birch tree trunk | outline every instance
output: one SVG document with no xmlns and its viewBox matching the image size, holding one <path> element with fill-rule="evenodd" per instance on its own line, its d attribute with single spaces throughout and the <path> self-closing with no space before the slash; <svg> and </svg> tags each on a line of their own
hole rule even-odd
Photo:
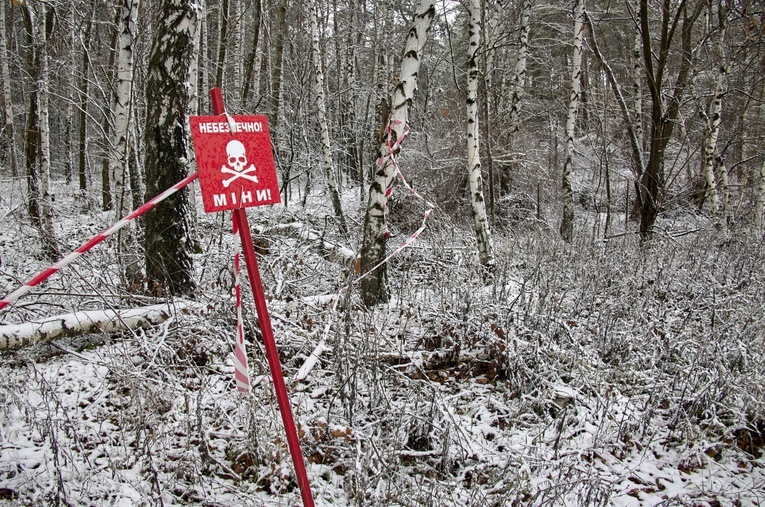
<svg viewBox="0 0 765 507">
<path fill-rule="evenodd" d="M 113 105 L 114 122 L 112 131 L 109 156 L 109 172 L 114 191 L 113 206 L 116 221 L 127 215 L 133 204 L 131 197 L 132 190 L 130 172 L 130 139 L 133 104 L 134 49 L 136 34 L 136 23 L 141 0 L 124 0 L 119 7 L 119 17 L 116 54 L 117 65 L 116 82 Z M 134 286 L 139 278 L 140 268 L 139 257 L 136 253 L 134 231 L 132 224 L 118 231 L 117 240 L 117 254 L 129 285 Z"/>
<path fill-rule="evenodd" d="M 46 46 L 46 10 L 44 4 L 38 4 L 39 12 L 32 6 L 26 4 L 22 6 L 30 50 L 29 57 L 29 71 L 34 84 L 30 97 L 26 137 L 26 161 L 29 205 L 28 210 L 32 224 L 39 230 L 43 253 L 48 260 L 55 261 L 60 257 L 52 225 L 52 197 L 50 193 L 50 150 L 48 96 L 48 58 Z"/>
<path fill-rule="evenodd" d="M 151 198 L 180 181 L 188 175 L 189 145 L 186 125 L 190 96 L 188 83 L 191 60 L 195 55 L 194 46 L 198 26 L 194 2 L 190 0 L 164 0 L 161 4 L 160 22 L 154 34 L 148 69 L 147 87 L 146 126 L 144 133 L 146 140 L 146 198 Z M 157 205 L 144 221 L 146 273 L 150 291 L 156 293 L 187 294 L 194 292 L 192 245 L 188 187 L 177 192 Z"/>
<path fill-rule="evenodd" d="M 275 126 L 281 127 L 282 119 L 281 114 L 282 106 L 281 102 L 282 86 L 284 44 L 287 30 L 286 21 L 287 0 L 278 0 L 277 15 L 277 22 L 274 49 L 273 76 L 273 80 L 271 94 L 271 108 Z M 274 36 L 272 31 L 272 37 Z"/>
<path fill-rule="evenodd" d="M 574 143 L 575 125 L 580 92 L 584 19 L 584 0 L 576 0 L 574 8 L 574 35 L 571 74 L 571 87 L 565 131 L 566 142 L 565 147 L 565 158 L 562 181 L 562 193 L 563 207 L 560 234 L 564 241 L 571 242 L 573 238 L 574 212 L 574 204 L 571 177 L 573 169 Z"/>
<path fill-rule="evenodd" d="M 114 209 L 114 202 L 112 193 L 113 179 L 111 160 L 115 150 L 113 135 L 116 96 L 117 90 L 112 86 L 107 88 L 106 95 L 111 107 L 103 109 L 103 154 L 101 169 L 102 211 L 110 211 Z M 122 11 L 117 5 L 109 6 L 113 9 L 114 23 L 112 28 L 107 71 L 116 79 L 116 66 L 118 46 L 121 33 L 120 26 L 122 19 Z M 89 60 L 91 55 L 85 55 Z"/>
<path fill-rule="evenodd" d="M 481 45 L 481 0 L 470 0 L 468 7 L 470 18 L 470 24 L 468 46 L 468 72 L 466 105 L 467 127 L 467 166 L 470 204 L 474 230 L 476 237 L 479 261 L 485 268 L 491 268 L 494 263 L 494 254 L 483 191 L 479 143 L 478 93 L 479 83 L 479 68 L 478 59 L 479 51 L 483 49 Z"/>
<path fill-rule="evenodd" d="M 16 178 L 19 173 L 17 149 L 13 107 L 10 82 L 10 73 L 9 62 L 11 55 L 8 51 L 6 40 L 7 40 L 5 13 L 6 2 L 0 0 L 0 60 L 3 60 L 0 64 L 0 78 L 3 82 L 4 111 L 5 119 L 5 125 L 4 130 L 8 141 L 9 149 L 9 159 L 11 170 L 11 175 Z"/>
<path fill-rule="evenodd" d="M 316 8 L 316 1 L 311 1 L 308 7 L 310 19 L 312 54 L 315 76 L 316 105 L 321 135 L 321 141 L 324 167 L 328 190 L 332 204 L 341 232 L 345 235 L 348 231 L 341 204 L 332 158 L 332 151 L 327 118 L 324 88 L 325 87 L 321 53 Z"/>
<path fill-rule="evenodd" d="M 40 145 L 39 149 L 40 161 L 39 167 L 41 202 L 41 228 L 43 232 L 46 253 L 48 251 L 50 260 L 56 260 L 60 257 L 52 225 L 53 215 L 53 195 L 50 187 L 51 163 L 50 118 L 49 64 L 48 45 L 49 34 L 47 30 L 48 25 L 46 4 L 42 3 L 38 15 L 38 37 L 36 42 L 39 62 L 39 72 L 37 82 L 37 107 L 39 114 L 39 139 Z"/>
<path fill-rule="evenodd" d="M 533 8 L 533 0 L 523 0 L 520 28 L 519 45 L 516 64 L 513 71 L 508 123 L 508 131 L 511 136 L 518 133 L 520 125 L 520 117 L 521 105 L 525 90 L 526 70 L 529 51 L 530 20 Z"/>
<path fill-rule="evenodd" d="M 480 66 L 480 74 L 482 74 L 481 89 L 482 106 L 480 113 L 482 118 L 479 122 L 482 126 L 484 142 L 483 148 L 485 157 L 488 180 L 488 191 L 489 213 L 493 221 L 495 214 L 495 182 L 494 163 L 492 145 L 491 103 L 492 77 L 494 65 L 495 50 L 499 33 L 497 29 L 498 17 L 504 15 L 504 8 L 494 9 L 490 16 L 487 12 L 487 0 L 480 0 L 480 42 L 479 46 L 485 49 L 481 51 Z M 468 56 L 472 57 L 470 51 Z"/>
<path fill-rule="evenodd" d="M 90 65 L 89 52 L 93 22 L 97 0 L 93 0 L 84 31 L 82 44 L 83 46 L 81 76 L 82 81 L 79 91 L 79 132 L 78 155 L 78 177 L 79 189 L 84 193 L 87 189 L 88 184 L 87 173 L 87 136 L 90 70 Z"/>
<path fill-rule="evenodd" d="M 76 48 L 77 32 L 75 25 L 75 8 L 68 9 L 66 28 L 70 33 L 69 42 L 68 69 L 62 69 L 64 82 L 63 87 L 68 95 L 65 109 L 64 156 L 64 165 L 65 180 L 68 186 L 72 181 L 74 170 L 74 122 L 75 118 L 74 107 L 76 100 L 77 89 L 75 85 L 75 71 L 77 64 L 76 58 L 77 54 Z"/>
<path fill-rule="evenodd" d="M 718 31 L 715 43 L 717 55 L 719 61 L 712 102 L 707 120 L 707 138 L 705 143 L 704 162 L 704 172 L 712 199 L 713 205 L 713 211 L 716 216 L 719 211 L 719 198 L 722 193 L 723 208 L 726 226 L 730 210 L 730 202 L 727 169 L 724 164 L 718 164 L 722 189 L 715 184 L 714 172 L 716 157 L 718 150 L 718 142 L 721 119 L 723 97 L 727 91 L 728 72 L 729 66 L 726 58 L 724 44 L 726 34 L 728 10 L 724 0 L 720 0 L 718 14 Z"/>
<path fill-rule="evenodd" d="M 134 60 L 133 49 L 135 41 L 136 21 L 141 0 L 123 0 L 120 9 L 118 30 L 117 67 L 116 87 L 113 105 L 114 123 L 112 133 L 112 140 L 109 160 L 111 179 L 114 191 L 114 208 L 117 220 L 123 217 L 129 212 L 131 207 L 128 166 L 130 143 L 129 138 L 131 117 L 133 84 Z M 121 235 L 118 250 L 124 250 L 128 245 L 124 244 L 125 235 Z"/>
<path fill-rule="evenodd" d="M 398 82 L 395 88 L 388 113 L 384 112 L 379 133 L 378 161 L 373 180 L 370 186 L 361 253 L 361 272 L 366 273 L 384 260 L 387 233 L 385 223 L 388 194 L 396 175 L 396 169 L 393 159 L 400 151 L 400 145 L 407 127 L 409 107 L 417 87 L 417 80 L 423 48 L 426 42 L 428 31 L 435 14 L 435 2 L 431 0 L 420 0 L 416 8 L 413 24 L 407 35 Z M 368 276 L 362 279 L 360 285 L 362 299 L 366 305 L 373 305 L 388 300 L 389 296 L 386 280 L 386 266 L 384 263 Z"/>
</svg>

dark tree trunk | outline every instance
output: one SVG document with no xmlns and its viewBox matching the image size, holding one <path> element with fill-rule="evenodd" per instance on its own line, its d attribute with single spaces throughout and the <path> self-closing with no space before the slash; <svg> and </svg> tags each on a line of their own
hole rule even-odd
<svg viewBox="0 0 765 507">
<path fill-rule="evenodd" d="M 188 176 L 189 145 L 186 124 L 190 95 L 187 83 L 191 61 L 194 56 L 194 44 L 197 25 L 196 14 L 191 0 L 165 0 L 161 6 L 161 21 L 154 35 L 148 70 L 145 140 L 146 144 L 146 198 L 151 198 Z M 145 220 L 145 251 L 147 280 L 151 292 L 177 294 L 191 294 L 194 290 L 192 246 L 188 189 L 183 189 L 158 204 Z"/>
</svg>

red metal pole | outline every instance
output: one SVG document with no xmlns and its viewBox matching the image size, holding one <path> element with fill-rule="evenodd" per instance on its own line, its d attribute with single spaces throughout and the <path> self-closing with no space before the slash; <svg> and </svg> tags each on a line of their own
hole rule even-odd
<svg viewBox="0 0 765 507">
<path fill-rule="evenodd" d="M 254 297 L 258 320 L 261 331 L 279 408 L 286 434 L 289 451 L 292 459 L 301 496 L 304 507 L 314 507 L 314 503 L 301 450 L 298 436 L 292 413 L 268 311 L 253 245 L 248 219 L 244 207 L 233 210 L 233 218 L 239 230 L 248 276 Z M 214 88 L 209 91 L 214 115 L 224 114 L 225 110 L 222 97 L 222 89 Z"/>
</svg>

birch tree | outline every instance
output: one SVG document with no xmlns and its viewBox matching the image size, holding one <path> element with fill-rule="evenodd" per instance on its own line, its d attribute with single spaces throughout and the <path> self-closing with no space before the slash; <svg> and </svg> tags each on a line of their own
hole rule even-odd
<svg viewBox="0 0 765 507">
<path fill-rule="evenodd" d="M 481 49 L 481 0 L 470 0 L 468 7 L 470 22 L 468 46 L 468 72 L 466 106 L 467 126 L 467 166 L 470 204 L 474 230 L 476 237 L 479 261 L 484 267 L 491 268 L 494 263 L 494 254 L 483 189 L 483 180 L 481 171 L 478 106 L 479 70 L 478 56 Z"/>
<path fill-rule="evenodd" d="M 372 183 L 370 185 L 361 252 L 361 272 L 366 273 L 385 259 L 386 235 L 385 217 L 389 190 L 396 175 L 396 167 L 393 159 L 399 152 L 406 131 L 410 104 L 417 88 L 417 79 L 423 49 L 427 39 L 427 34 L 435 14 L 435 3 L 430 0 L 420 0 L 416 6 L 413 24 L 407 34 L 398 81 L 389 104 L 388 112 L 384 110 L 378 137 L 378 159 Z M 386 282 L 386 265 L 382 264 L 369 275 L 361 280 L 361 297 L 365 304 L 372 305 L 390 299 Z"/>
<path fill-rule="evenodd" d="M 6 2 L 0 0 L 0 61 L 0 78 L 3 82 L 4 122 L 4 132 L 6 136 L 9 147 L 9 159 L 11 170 L 11 174 L 14 178 L 19 175 L 17 150 L 16 141 L 16 132 L 14 120 L 13 103 L 12 101 L 9 62 L 11 55 L 8 51 L 6 40 L 7 38 L 5 16 Z"/>
<path fill-rule="evenodd" d="M 159 23 L 154 34 L 149 62 L 146 90 L 147 95 L 145 136 L 146 140 L 146 198 L 151 198 L 188 176 L 189 162 L 189 150 L 186 123 L 190 98 L 189 71 L 195 54 L 194 43 L 196 39 L 197 21 L 194 1 L 190 0 L 163 0 L 160 5 Z M 191 231 L 188 188 L 184 188 L 160 203 L 144 221 L 146 273 L 150 290 L 154 292 L 168 292 L 172 294 L 190 294 L 194 289 Z"/>
<path fill-rule="evenodd" d="M 324 90 L 324 76 L 321 55 L 320 43 L 315 1 L 311 1 L 308 6 L 311 30 L 311 41 L 315 80 L 315 100 L 320 130 L 324 169 L 331 202 L 342 233 L 347 234 L 348 230 L 341 204 L 332 158 L 332 150 L 327 119 L 325 95 Z"/>
<path fill-rule="evenodd" d="M 715 166 L 721 120 L 723 97 L 727 90 L 728 70 L 729 66 L 725 56 L 724 42 L 727 22 L 727 8 L 725 0 L 720 0 L 718 12 L 718 32 L 715 41 L 716 52 L 719 60 L 711 106 L 708 113 L 701 110 L 705 120 L 706 137 L 704 143 L 703 169 L 702 173 L 705 179 L 712 207 L 713 214 L 717 217 L 719 210 L 720 193 L 723 197 L 723 207 L 727 223 L 727 218 L 730 212 L 730 199 L 727 173 L 724 164 L 720 164 L 721 188 L 719 188 L 715 180 Z"/>
<path fill-rule="evenodd" d="M 116 87 L 113 104 L 114 121 L 109 161 L 111 177 L 114 190 L 114 208 L 117 220 L 126 215 L 131 208 L 129 177 L 129 154 L 130 144 L 129 139 L 132 105 L 134 61 L 133 49 L 135 42 L 136 21 L 141 0 L 123 0 L 120 9 L 118 30 L 117 65 Z M 123 249 L 125 245 L 120 240 L 120 248 Z"/>
<path fill-rule="evenodd" d="M 52 226 L 52 196 L 50 190 L 50 153 L 48 72 L 47 33 L 47 10 L 44 2 L 33 5 L 25 4 L 21 6 L 30 49 L 28 62 L 30 74 L 33 82 L 32 91 L 29 96 L 29 107 L 26 130 L 26 159 L 28 199 L 28 210 L 32 223 L 39 231 L 44 255 L 51 261 L 56 261 L 60 255 Z"/>
<path fill-rule="evenodd" d="M 530 20 L 533 8 L 533 0 L 523 0 L 520 24 L 519 46 L 515 65 L 512 76 L 509 110 L 508 127 L 508 132 L 512 136 L 518 133 L 520 126 L 520 118 L 521 106 L 525 91 L 526 72 L 529 50 Z"/>
<path fill-rule="evenodd" d="M 88 184 L 87 173 L 87 149 L 88 147 L 87 136 L 90 75 L 90 50 L 92 29 L 93 27 L 97 0 L 92 0 L 91 7 L 89 11 L 82 38 L 82 47 L 83 45 L 81 68 L 81 83 L 79 89 L 79 119 L 78 162 L 78 180 L 80 192 L 84 193 L 87 189 Z M 109 195 L 108 186 L 106 194 Z M 106 204 L 104 196 L 104 205 Z"/>
<path fill-rule="evenodd" d="M 571 242 L 573 238 L 574 212 L 574 206 L 572 184 L 571 180 L 573 168 L 575 126 L 579 101 L 581 77 L 583 36 L 584 26 L 584 0 L 576 0 L 574 7 L 574 34 L 570 85 L 571 89 L 568 104 L 568 110 L 565 131 L 566 142 L 565 147 L 565 158 L 562 181 L 562 194 L 563 208 L 560 229 L 561 237 L 567 242 Z"/>
<path fill-rule="evenodd" d="M 130 179 L 130 124 L 132 120 L 133 99 L 134 49 L 136 34 L 136 23 L 141 0 L 123 0 L 118 8 L 117 45 L 115 52 L 117 62 L 116 83 L 112 110 L 114 117 L 109 155 L 109 171 L 114 193 L 113 198 L 113 207 L 116 221 L 127 215 L 133 204 L 131 197 L 132 191 L 139 191 L 132 187 Z M 117 251 L 120 262 L 124 262 L 125 274 L 133 285 L 139 277 L 139 258 L 136 254 L 132 226 L 119 230 L 117 238 Z"/>
</svg>

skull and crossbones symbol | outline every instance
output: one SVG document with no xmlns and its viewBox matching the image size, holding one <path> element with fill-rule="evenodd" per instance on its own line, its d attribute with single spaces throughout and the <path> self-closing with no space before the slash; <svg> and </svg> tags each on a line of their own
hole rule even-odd
<svg viewBox="0 0 765 507">
<path fill-rule="evenodd" d="M 253 173 L 257 170 L 253 164 L 246 168 L 247 160 L 246 151 L 244 146 L 239 140 L 230 140 L 226 146 L 227 160 L 227 164 L 221 167 L 222 174 L 229 174 L 234 175 L 229 178 L 222 181 L 223 186 L 226 188 L 234 181 L 241 178 L 257 183 L 259 179 Z"/>
</svg>

